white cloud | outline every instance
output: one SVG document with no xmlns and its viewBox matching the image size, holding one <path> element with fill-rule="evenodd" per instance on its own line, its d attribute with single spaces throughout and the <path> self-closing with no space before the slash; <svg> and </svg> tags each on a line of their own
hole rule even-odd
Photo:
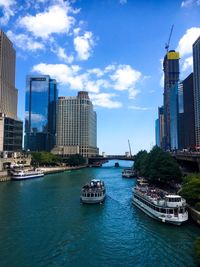
<svg viewBox="0 0 200 267">
<path fill-rule="evenodd" d="M 182 1 L 181 6 L 181 7 L 185 7 L 185 8 L 197 5 L 198 7 L 200 4 L 200 0 L 184 0 L 186 1 Z"/>
<path fill-rule="evenodd" d="M 127 90 L 129 91 L 129 98 L 134 99 L 139 92 L 135 87 L 137 83 L 140 79 L 142 75 L 141 72 L 138 71 L 134 69 L 129 65 L 119 65 L 114 73 L 110 77 L 113 82 L 114 80 L 114 83 L 113 88 L 120 91 Z"/>
<path fill-rule="evenodd" d="M 75 20 L 71 15 L 70 17 L 69 13 L 73 9 L 66 4 L 61 5 L 57 5 L 59 4 L 51 6 L 49 8 L 42 13 L 38 13 L 34 16 L 30 15 L 28 15 L 24 17 L 19 20 L 19 24 L 20 26 L 25 28 L 30 32 L 36 37 L 47 38 L 51 35 L 55 33 L 68 33 L 71 28 L 75 22 Z"/>
<path fill-rule="evenodd" d="M 200 28 L 194 27 L 191 28 L 186 31 L 186 32 L 179 41 L 178 47 L 175 49 L 180 52 L 180 56 L 182 57 L 188 54 L 192 53 L 192 46 L 193 44 L 200 35 Z"/>
<path fill-rule="evenodd" d="M 68 84 L 70 85 L 72 89 L 82 90 L 83 88 L 83 79 L 85 78 L 78 73 L 80 69 L 79 66 L 75 65 L 70 66 L 63 64 L 49 64 L 41 63 L 39 64 L 34 66 L 32 70 L 41 74 L 47 74 L 56 79 L 59 83 L 64 84 Z"/>
<path fill-rule="evenodd" d="M 11 16 L 13 16 L 15 12 L 14 8 L 16 4 L 15 0 L 0 0 L 0 8 L 2 8 L 2 11 L 3 15 L 4 16 L 0 17 L 0 24 L 5 25 L 7 24 Z"/>
<path fill-rule="evenodd" d="M 45 48 L 43 43 L 41 42 L 34 41 L 31 37 L 25 34 L 15 34 L 11 31 L 9 30 L 7 33 L 7 35 L 15 45 L 23 50 L 27 50 L 34 51 L 41 49 L 40 50 Z"/>
<path fill-rule="evenodd" d="M 117 90 L 126 90 L 131 87 L 135 85 L 136 82 L 140 79 L 141 75 L 141 73 L 140 72 L 135 70 L 129 65 L 119 65 L 117 69 L 113 75 L 111 75 L 111 79 L 115 82 L 114 88 Z"/>
<path fill-rule="evenodd" d="M 82 60 L 86 60 L 90 57 L 94 43 L 93 36 L 92 32 L 88 32 L 87 30 L 84 35 L 80 36 L 76 36 L 74 39 L 74 47 L 77 53 L 79 59 Z"/>
<path fill-rule="evenodd" d="M 129 106 L 129 110 L 130 109 L 141 111 L 148 111 L 153 109 L 151 108 L 143 107 L 137 106 L 131 105 L 133 106 Z"/>
<path fill-rule="evenodd" d="M 113 90 L 117 90 L 118 91 L 127 90 L 130 98 L 135 98 L 139 91 L 140 90 L 135 89 L 135 85 L 138 80 L 141 76 L 141 73 L 134 70 L 128 65 L 115 65 L 115 72 L 112 67 L 110 70 L 110 73 L 105 73 L 105 68 L 102 70 L 98 68 L 90 69 L 85 71 L 77 65 L 73 65 L 69 66 L 65 64 L 49 64 L 41 63 L 34 66 L 32 71 L 42 74 L 47 74 L 54 78 L 63 85 L 67 85 L 69 89 L 78 90 L 85 90 L 94 94 L 91 96 L 94 98 L 95 104 L 111 108 L 116 108 L 121 107 L 121 102 L 117 101 L 113 101 L 111 98 L 117 95 L 109 92 Z M 101 92 L 104 90 L 110 90 L 107 92 Z"/>
<path fill-rule="evenodd" d="M 94 69 L 91 69 L 87 71 L 89 74 L 93 74 L 97 76 L 98 77 L 100 77 L 104 75 L 104 73 L 101 69 L 97 68 L 92 68 Z"/>
<path fill-rule="evenodd" d="M 74 59 L 75 58 L 71 55 L 67 55 L 65 52 L 64 48 L 60 47 L 58 47 L 57 50 L 57 54 L 59 58 L 60 59 L 67 63 L 72 63 Z"/>
<path fill-rule="evenodd" d="M 192 71 L 193 63 L 193 56 L 189 56 L 191 57 L 187 57 L 184 61 L 182 67 L 182 71 Z"/>
<path fill-rule="evenodd" d="M 119 0 L 119 3 L 122 4 L 122 5 L 127 3 L 127 0 Z"/>
<path fill-rule="evenodd" d="M 102 93 L 98 94 L 90 94 L 90 98 L 92 101 L 94 105 L 103 107 L 108 108 L 118 108 L 122 107 L 122 103 L 118 101 L 114 101 L 110 98 L 117 96 L 115 94 L 111 93 Z"/>
<path fill-rule="evenodd" d="M 163 72 L 161 77 L 160 80 L 160 85 L 163 89 L 164 85 L 164 72 Z"/>
</svg>

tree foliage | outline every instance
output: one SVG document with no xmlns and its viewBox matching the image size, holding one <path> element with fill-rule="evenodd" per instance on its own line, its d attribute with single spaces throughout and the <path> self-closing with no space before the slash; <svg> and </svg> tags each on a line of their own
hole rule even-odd
<svg viewBox="0 0 200 267">
<path fill-rule="evenodd" d="M 199 267 L 200 263 L 200 238 L 199 236 L 196 240 L 195 245 L 195 251 L 198 264 Z"/>
<path fill-rule="evenodd" d="M 67 159 L 67 163 L 71 166 L 76 166 L 83 165 L 85 164 L 85 160 L 82 155 L 76 154 L 77 155 L 72 155 Z"/>
<path fill-rule="evenodd" d="M 154 183 L 158 182 L 163 183 L 172 182 L 170 181 L 179 182 L 182 180 L 182 175 L 178 164 L 177 163 L 169 153 L 165 152 L 161 149 L 159 147 L 155 146 L 148 154 L 146 151 L 140 151 L 136 156 L 134 166 L 136 170 L 137 171 L 138 171 L 140 175 L 144 176 Z"/>
<path fill-rule="evenodd" d="M 52 154 L 53 153 L 47 152 L 43 151 L 45 152 L 33 152 L 32 155 L 32 165 L 36 165 L 34 166 L 40 165 L 38 166 L 47 165 L 58 165 L 62 162 L 62 158 L 60 156 Z"/>
<path fill-rule="evenodd" d="M 186 199 L 189 204 L 193 206 L 198 210 L 200 211 L 200 174 L 194 174 L 190 175 L 187 175 L 189 176 L 185 177 L 182 188 L 180 192 L 180 196 L 181 195 Z"/>
</svg>

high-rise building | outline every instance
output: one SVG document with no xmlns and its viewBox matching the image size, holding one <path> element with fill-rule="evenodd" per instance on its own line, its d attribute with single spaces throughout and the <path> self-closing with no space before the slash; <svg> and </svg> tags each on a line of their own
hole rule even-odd
<svg viewBox="0 0 200 267">
<path fill-rule="evenodd" d="M 194 101 L 195 119 L 195 132 L 196 142 L 196 146 L 199 150 L 200 146 L 200 35 L 199 38 L 194 42 L 193 47 L 193 72 L 194 90 Z"/>
<path fill-rule="evenodd" d="M 0 113 L 0 151 L 5 151 L 12 152 L 21 151 L 22 149 L 22 145 L 23 127 L 23 122 L 12 118 L 6 117 L 5 114 Z"/>
<path fill-rule="evenodd" d="M 194 96 L 193 77 L 193 73 L 192 73 L 182 82 L 183 86 L 183 104 L 184 108 L 183 119 L 183 127 L 182 134 L 183 132 L 183 137 L 182 150 L 183 148 L 188 149 L 194 149 L 196 144 L 195 139 L 195 124 L 194 105 Z"/>
<path fill-rule="evenodd" d="M 164 148 L 163 145 L 164 147 L 164 110 L 163 106 L 161 107 L 159 107 L 158 110 L 159 128 L 159 140 L 160 144 L 159 147 Z"/>
<path fill-rule="evenodd" d="M 8 38 L 5 33 L 1 30 L 0 31 L 0 113 L 4 113 L 8 117 L 15 119 L 17 119 L 17 104 L 18 92 L 16 88 L 15 87 L 15 69 L 16 53 L 12 43 Z"/>
<path fill-rule="evenodd" d="M 52 79 L 47 75 L 41 75 L 39 76 L 27 76 L 26 85 L 25 113 L 25 149 L 32 151 L 49 151 L 53 148 L 55 144 L 56 126 L 56 104 L 58 96 L 56 80 Z"/>
<path fill-rule="evenodd" d="M 8 38 L 4 32 L 0 29 L 0 151 L 7 151 L 11 152 L 18 151 L 22 150 L 23 123 L 17 119 L 17 108 L 18 92 L 15 86 L 15 71 L 16 53 L 12 43 Z"/>
<path fill-rule="evenodd" d="M 170 149 L 175 150 L 173 149 L 178 149 L 178 83 L 175 84 L 175 85 L 170 88 L 170 125 Z"/>
<path fill-rule="evenodd" d="M 170 50 L 165 56 L 163 64 L 164 76 L 164 118 L 165 132 L 164 145 L 164 149 L 166 150 L 171 148 L 171 143 L 170 145 L 171 140 L 170 133 L 170 88 L 174 86 L 179 80 L 179 53 L 173 50 Z"/>
<path fill-rule="evenodd" d="M 156 142 L 156 146 L 160 147 L 160 136 L 159 127 L 160 129 L 159 124 L 159 119 L 156 119 L 155 124 L 155 130 Z"/>
<path fill-rule="evenodd" d="M 96 113 L 93 109 L 93 105 L 89 98 L 88 93 L 84 91 L 79 91 L 77 97 L 59 97 L 58 104 L 57 123 L 57 127 L 56 146 L 53 153 L 63 154 L 64 155 L 79 154 L 85 157 L 89 157 L 98 155 L 99 153 L 97 146 L 97 128 L 96 123 L 97 119 L 96 117 Z"/>
</svg>

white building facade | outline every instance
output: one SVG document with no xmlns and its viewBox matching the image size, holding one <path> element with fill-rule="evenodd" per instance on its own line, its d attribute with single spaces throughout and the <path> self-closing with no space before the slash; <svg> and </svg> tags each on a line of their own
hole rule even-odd
<svg viewBox="0 0 200 267">
<path fill-rule="evenodd" d="M 98 155 L 99 151 L 97 147 L 97 120 L 96 113 L 93 109 L 93 105 L 89 98 L 88 92 L 83 91 L 79 91 L 77 97 L 59 97 L 57 108 L 57 127 L 56 142 L 56 146 L 53 150 L 54 153 L 64 155 L 68 155 L 79 154 L 85 157 L 90 157 Z"/>
</svg>

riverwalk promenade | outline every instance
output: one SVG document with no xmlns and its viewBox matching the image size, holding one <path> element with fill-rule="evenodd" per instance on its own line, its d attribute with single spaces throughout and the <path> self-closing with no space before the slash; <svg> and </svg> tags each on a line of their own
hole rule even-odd
<svg viewBox="0 0 200 267">
<path fill-rule="evenodd" d="M 44 172 L 44 174 L 50 174 L 62 172 L 70 170 L 75 170 L 85 168 L 88 166 L 86 165 L 83 165 L 79 166 L 64 166 L 48 167 L 40 167 L 40 170 Z M 0 182 L 10 181 L 11 180 L 11 176 L 9 175 L 7 171 L 1 171 L 0 174 Z"/>
</svg>

